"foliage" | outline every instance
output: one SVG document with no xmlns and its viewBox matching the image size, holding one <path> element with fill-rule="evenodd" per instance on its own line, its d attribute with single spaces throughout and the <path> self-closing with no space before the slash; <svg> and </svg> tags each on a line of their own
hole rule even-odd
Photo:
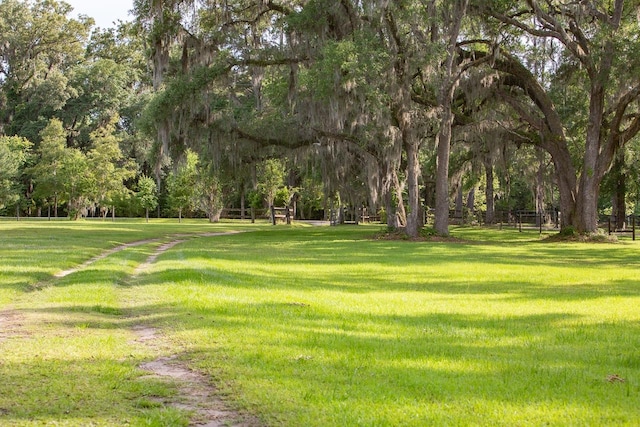
<svg viewBox="0 0 640 427">
<path fill-rule="evenodd" d="M 33 2 L 25 2 L 14 0 L 7 0 L 0 3 L 0 32 L 4 40 L 0 47 L 0 61 L 3 65 L 0 69 L 0 88 L 3 94 L 4 106 L 0 115 L 0 130 L 10 134 L 16 134 L 36 141 L 38 132 L 44 127 L 51 116 L 62 109 L 68 100 L 78 94 L 69 82 L 68 73 L 82 58 L 90 26 L 90 21 L 70 19 L 66 16 L 72 11 L 68 4 L 49 0 L 37 0 Z"/>
<path fill-rule="evenodd" d="M 198 173 L 196 184 L 195 196 L 197 200 L 196 207 L 205 212 L 210 222 L 218 222 L 224 206 L 224 190 L 221 175 L 213 166 L 208 166 L 198 165 L 197 173 Z"/>
<path fill-rule="evenodd" d="M 136 195 L 136 199 L 139 204 L 145 211 L 147 222 L 149 218 L 149 211 L 156 208 L 158 204 L 158 199 L 156 182 L 153 178 L 143 175 L 138 180 Z"/>
<path fill-rule="evenodd" d="M 20 180 L 23 168 L 27 161 L 29 156 L 29 151 L 32 145 L 28 140 L 18 137 L 0 137 L 0 210 L 18 201 L 21 193 Z"/>
<path fill-rule="evenodd" d="M 40 136 L 41 141 L 36 151 L 36 157 L 35 164 L 30 170 L 35 186 L 35 191 L 34 198 L 41 199 L 45 201 L 49 206 L 54 205 L 56 209 L 55 216 L 57 216 L 57 206 L 65 200 L 63 194 L 63 177 L 60 171 L 65 157 L 67 155 L 65 134 L 61 120 L 52 119 L 45 128 L 41 131 Z"/>
<path fill-rule="evenodd" d="M 137 164 L 143 165 L 147 154 L 135 146 L 142 141 L 134 124 L 139 114 L 149 80 L 145 74 L 147 69 L 143 45 L 133 31 L 131 24 L 123 24 L 117 29 L 97 30 L 90 34 L 93 20 L 87 17 L 71 18 L 71 5 L 57 0 L 38 0 L 31 2 L 9 0 L 0 3 L 0 32 L 4 40 L 0 44 L 0 134 L 21 136 L 33 142 L 37 155 L 34 162 L 27 171 L 33 179 L 34 187 L 26 186 L 25 193 L 39 210 L 43 206 L 55 207 L 70 202 L 74 217 L 86 209 L 92 210 L 95 204 L 110 203 L 108 199 L 117 192 L 124 193 L 113 197 L 124 200 L 126 191 L 116 183 L 120 180 L 131 182 L 131 165 L 121 157 L 102 163 L 105 153 L 99 154 L 101 143 L 94 147 L 94 140 L 118 135 L 118 142 L 108 142 L 115 147 L 122 140 L 123 147 L 132 148 L 126 157 L 136 156 Z M 68 189 L 63 191 L 61 179 L 55 175 L 67 154 L 79 160 L 79 154 L 66 149 L 77 148 L 83 156 L 95 149 L 92 168 L 103 168 L 95 183 L 89 183 L 90 179 L 81 188 L 87 193 L 68 201 Z M 50 127 L 57 120 L 61 126 Z"/>
<path fill-rule="evenodd" d="M 430 207 L 438 205 L 437 227 L 444 235 L 455 187 L 480 185 L 483 171 L 494 173 L 495 194 L 504 207 L 561 207 L 563 225 L 595 232 L 598 205 L 607 210 L 615 193 L 615 208 L 631 212 L 638 205 L 634 137 L 640 129 L 638 106 L 640 98 L 638 24 L 635 6 L 623 1 L 564 4 L 534 0 L 516 1 L 387 2 L 339 0 L 269 2 L 135 1 L 135 21 L 91 32 L 93 21 L 86 17 L 73 18 L 71 6 L 58 0 L 6 1 L 0 4 L 0 135 L 16 135 L 33 142 L 37 157 L 24 180 L 23 199 L 37 209 L 71 202 L 73 212 L 101 210 L 125 200 L 135 184 L 132 161 L 143 175 L 154 176 L 164 195 L 163 175 L 170 163 L 175 171 L 167 181 L 174 197 L 161 198 L 162 212 L 206 210 L 212 218 L 224 203 L 236 205 L 250 189 L 257 188 L 268 204 L 288 202 L 294 192 L 304 214 L 321 211 L 325 199 L 387 212 L 388 225 L 418 236 L 425 196 Z M 187 149 L 199 155 L 200 163 L 212 169 L 211 181 L 191 180 L 207 187 L 208 201 L 178 193 L 177 174 Z M 87 178 L 73 201 L 54 173 L 65 155 L 79 159 L 86 155 L 90 170 L 101 168 L 102 173 Z M 65 143 L 58 161 L 38 148 L 45 143 L 42 132 L 54 120 L 61 120 Z M 261 173 L 269 174 L 266 158 L 286 164 L 287 182 L 267 183 Z M 115 137 L 123 155 L 99 162 L 110 150 L 97 140 Z M 492 210 L 493 196 L 481 196 L 476 201 Z M 611 167 L 613 159 L 625 158 L 624 168 Z M 521 145 L 537 147 L 534 156 Z"/>
<path fill-rule="evenodd" d="M 196 195 L 197 197 L 198 169 L 197 169 L 199 160 L 197 154 L 191 150 L 187 150 L 184 162 L 178 165 L 177 168 L 170 173 L 167 179 L 167 188 L 170 207 L 178 213 L 181 222 L 183 211 L 188 211 L 193 209 L 197 204 Z"/>
<path fill-rule="evenodd" d="M 57 207 L 59 203 L 66 201 L 68 205 L 69 216 L 74 219 L 86 214 L 88 209 L 100 208 L 105 215 L 107 207 L 113 206 L 115 200 L 124 198 L 128 191 L 124 183 L 135 176 L 135 166 L 131 160 L 126 160 L 121 152 L 113 121 L 91 133 L 92 149 L 86 154 L 80 149 L 66 147 L 66 133 L 60 120 L 53 118 L 40 134 L 41 142 L 37 150 L 35 164 L 29 170 L 35 184 L 34 198 L 46 201 L 49 205 L 53 204 Z"/>
<path fill-rule="evenodd" d="M 82 216 L 86 215 L 86 210 L 91 201 L 91 195 L 94 191 L 96 183 L 95 177 L 92 173 L 89 160 L 85 154 L 78 149 L 74 148 L 70 148 L 65 150 L 65 154 L 60 163 L 60 167 L 58 173 L 61 184 L 61 191 L 68 203 L 68 214 L 71 219 L 77 220 Z"/>
<path fill-rule="evenodd" d="M 318 214 L 324 209 L 325 194 L 320 181 L 312 177 L 305 177 L 299 190 L 298 210 L 302 213 L 302 219 L 322 219 L 322 217 L 318 218 Z"/>
<path fill-rule="evenodd" d="M 283 188 L 285 175 L 285 165 L 283 161 L 279 159 L 267 159 L 257 166 L 257 188 L 264 198 L 267 206 L 273 206 L 279 189 Z"/>
<path fill-rule="evenodd" d="M 136 172 L 135 166 L 131 160 L 125 161 L 123 154 L 120 148 L 118 138 L 114 135 L 115 129 L 115 118 L 111 123 L 95 131 L 91 134 L 91 138 L 93 146 L 91 150 L 87 155 L 91 170 L 95 178 L 95 185 L 91 198 L 97 205 L 101 207 L 105 216 L 107 206 L 113 206 L 116 199 L 121 198 L 129 192 L 124 183 L 135 176 Z"/>
</svg>

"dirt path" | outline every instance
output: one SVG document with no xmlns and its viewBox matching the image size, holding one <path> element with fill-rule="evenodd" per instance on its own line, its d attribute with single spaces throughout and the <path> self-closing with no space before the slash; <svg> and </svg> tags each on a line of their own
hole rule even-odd
<svg viewBox="0 0 640 427">
<path fill-rule="evenodd" d="M 154 254 L 148 257 L 146 261 L 138 265 L 133 274 L 134 277 L 138 275 L 145 270 L 151 266 L 157 259 L 161 254 L 169 250 L 175 246 L 181 243 L 185 242 L 185 240 L 175 240 L 164 244 L 159 247 Z"/>
<path fill-rule="evenodd" d="M 207 376 L 192 370 L 179 360 L 178 355 L 173 354 L 160 357 L 154 360 L 140 365 L 141 369 L 149 372 L 151 376 L 173 382 L 178 385 L 179 395 L 172 401 L 163 401 L 162 403 L 178 409 L 194 412 L 190 425 L 196 427 L 223 427 L 227 426 L 246 427 L 252 427 L 262 425 L 255 419 L 231 410 L 218 394 L 215 386 Z M 227 233 L 207 233 L 194 236 L 176 236 L 176 239 L 159 246 L 155 253 L 148 257 L 146 261 L 140 264 L 133 273 L 133 278 L 152 266 L 159 256 L 181 243 L 185 242 L 185 237 L 212 237 L 233 234 L 238 232 L 231 232 Z M 140 324 L 133 327 L 132 330 L 136 336 L 135 343 L 149 347 L 155 350 L 162 350 L 160 332 L 155 328 Z"/>
<path fill-rule="evenodd" d="M 245 427 L 260 426 L 258 422 L 229 409 L 225 402 L 219 397 L 215 386 L 207 376 L 189 369 L 181 363 L 176 355 L 160 357 L 152 361 L 140 365 L 141 369 L 149 372 L 149 376 L 177 384 L 179 392 L 178 396 L 172 401 L 164 400 L 160 403 L 182 410 L 190 411 L 194 414 L 191 419 L 190 425 L 196 427 L 224 427 L 228 426 Z M 160 340 L 157 329 L 143 326 L 138 326 L 133 329 L 137 336 L 136 343 L 152 347 Z"/>
<path fill-rule="evenodd" d="M 104 259 L 113 254 L 119 252 L 128 248 L 139 246 L 159 241 L 161 239 L 149 239 L 147 240 L 137 241 L 121 245 L 108 250 L 88 260 L 79 266 L 56 273 L 53 277 L 61 278 L 69 275 L 79 271 L 100 260 Z"/>
<path fill-rule="evenodd" d="M 122 251 L 126 249 L 160 241 L 160 238 L 156 238 L 126 243 L 110 249 L 86 261 L 81 265 L 59 272 L 54 275 L 55 278 L 62 278 L 79 271 L 87 267 L 100 260 L 104 259 L 113 254 Z M 185 241 L 189 238 L 208 237 L 212 237 L 236 234 L 241 233 L 241 231 L 231 231 L 229 232 L 214 232 L 195 234 L 175 235 L 175 239 L 159 247 L 158 250 L 136 269 L 136 274 L 143 270 L 155 262 L 158 256 L 170 249 L 176 245 Z"/>
<path fill-rule="evenodd" d="M 150 376 L 173 382 L 178 386 L 179 394 L 171 401 L 161 401 L 162 404 L 194 413 L 189 426 L 200 427 L 223 427 L 227 426 L 246 427 L 257 427 L 262 425 L 257 419 L 231 410 L 221 398 L 210 378 L 187 367 L 176 354 L 168 354 L 141 365 L 140 369 L 149 372 Z M 170 237 L 171 240 L 158 247 L 155 252 L 136 268 L 131 277 L 134 278 L 154 264 L 159 256 L 181 243 L 193 238 L 220 236 L 241 233 L 236 231 L 228 232 L 205 233 L 192 235 L 177 235 Z M 163 339 L 159 330 L 139 323 L 130 329 L 136 338 L 131 344 L 145 346 L 161 354 L 170 347 L 162 344 Z M 20 335 L 23 321 L 20 312 L 9 308 L 0 311 L 0 343 L 6 339 Z M 157 238 L 127 243 L 108 250 L 90 259 L 78 266 L 57 273 L 54 277 L 61 278 L 80 271 L 96 262 L 122 250 L 151 243 L 159 242 L 164 239 Z"/>
</svg>

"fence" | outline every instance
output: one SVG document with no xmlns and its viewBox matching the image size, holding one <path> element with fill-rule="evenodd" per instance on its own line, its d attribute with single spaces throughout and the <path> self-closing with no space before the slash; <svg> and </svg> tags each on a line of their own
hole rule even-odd
<svg viewBox="0 0 640 427">
<path fill-rule="evenodd" d="M 632 237 L 632 240 L 636 241 L 636 215 L 631 215 L 625 216 L 623 223 L 621 228 L 616 227 L 618 222 L 616 217 L 610 214 L 607 218 L 608 234 L 627 233 L 631 233 Z"/>
</svg>

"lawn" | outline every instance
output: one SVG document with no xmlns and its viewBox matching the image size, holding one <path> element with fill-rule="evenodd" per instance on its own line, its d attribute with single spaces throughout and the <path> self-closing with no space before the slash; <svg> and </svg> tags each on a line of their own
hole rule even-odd
<svg viewBox="0 0 640 427">
<path fill-rule="evenodd" d="M 202 222 L 89 222 L 0 222 L 0 326 L 11 325 L 0 337 L 0 425 L 188 425 L 192 413 L 169 404 L 182 392 L 177 385 L 151 377 L 140 367 L 146 362 L 168 355 L 210 379 L 226 406 L 262 425 L 312 426 L 383 425 L 640 425 L 640 244 L 626 240 L 616 244 L 548 243 L 535 232 L 454 228 L 455 242 L 416 242 L 373 239 L 380 227 L 275 227 L 234 222 L 213 225 Z M 143 240 L 147 243 L 127 247 L 65 276 L 54 275 L 123 243 Z M 158 332 L 155 345 L 141 345 L 134 332 L 141 324 Z M 136 269 L 165 243 L 181 239 L 142 270 Z M 246 233 L 211 236 L 202 233 L 234 231 Z"/>
</svg>

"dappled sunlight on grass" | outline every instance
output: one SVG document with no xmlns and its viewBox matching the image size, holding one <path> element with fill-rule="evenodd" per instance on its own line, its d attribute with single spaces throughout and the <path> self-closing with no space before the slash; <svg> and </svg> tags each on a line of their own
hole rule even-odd
<svg viewBox="0 0 640 427">
<path fill-rule="evenodd" d="M 160 237 L 159 241 L 117 252 L 63 278 L 52 278 L 57 269 L 51 254 L 60 250 L 62 235 L 39 232 L 44 242 L 40 251 L 32 235 L 21 253 L 38 261 L 24 268 L 10 250 L 0 249 L 0 255 L 10 268 L 0 278 L 0 294 L 19 316 L 19 333 L 0 341 L 0 374 L 9 381 L 0 386 L 0 423 L 59 420 L 75 426 L 94 416 L 97 424 L 147 423 L 164 418 L 185 424 L 185 414 L 154 403 L 153 397 L 170 395 L 176 390 L 144 377 L 137 365 L 167 350 L 193 368 L 212 376 L 220 393 L 272 425 L 637 425 L 640 420 L 640 324 L 637 244 L 544 244 L 537 235 L 505 230 L 453 229 L 461 243 L 371 240 L 380 227 L 301 228 L 250 226 L 250 233 L 225 236 L 190 238 L 159 254 L 157 248 L 175 238 L 177 224 L 155 224 L 150 230 L 137 223 L 115 223 L 113 236 L 106 238 L 109 226 L 91 223 L 67 228 L 70 247 L 83 253 L 61 258 L 61 264 L 74 266 L 120 242 Z M 152 349 L 133 344 L 132 327 L 143 324 L 163 332 L 162 348 Z M 208 224 L 193 222 L 181 229 L 193 235 L 209 229 Z M 152 254 L 158 257 L 143 271 L 133 274 Z M 226 223 L 213 230 L 241 229 L 237 223 Z M 7 242 L 17 251 L 21 243 L 16 234 Z M 21 410 L 2 411 L 19 401 L 25 402 Z M 42 286 L 21 289 L 34 277 Z M 607 381 L 612 373 L 625 381 Z M 39 407 L 53 401 L 49 409 Z"/>
<path fill-rule="evenodd" d="M 610 245 L 605 248 L 578 244 L 547 246 L 537 241 L 492 245 L 488 243 L 456 244 L 374 241 L 343 238 L 316 231 L 316 239 L 306 239 L 295 231 L 280 233 L 286 241 L 272 241 L 265 252 L 268 233 L 222 239 L 213 246 L 201 241 L 188 242 L 159 259 L 153 274 L 136 282 L 151 295 L 142 310 L 176 313 L 174 317 L 162 319 L 160 325 L 174 330 L 174 339 L 192 352 L 196 365 L 232 383 L 230 387 L 267 413 L 301 413 L 292 423 L 325 424 L 400 424 L 488 422 L 509 425 L 540 421 L 563 422 L 563 409 L 573 404 L 575 419 L 589 423 L 613 419 L 633 424 L 640 416 L 633 402 L 638 396 L 637 384 L 622 389 L 604 380 L 609 372 L 622 372 L 625 378 L 639 374 L 630 361 L 639 342 L 635 247 Z M 326 408 L 349 409 L 349 414 L 327 415 Z M 448 406 L 457 407 L 455 417 L 445 411 Z M 555 400 L 545 402 L 552 392 Z"/>
</svg>

